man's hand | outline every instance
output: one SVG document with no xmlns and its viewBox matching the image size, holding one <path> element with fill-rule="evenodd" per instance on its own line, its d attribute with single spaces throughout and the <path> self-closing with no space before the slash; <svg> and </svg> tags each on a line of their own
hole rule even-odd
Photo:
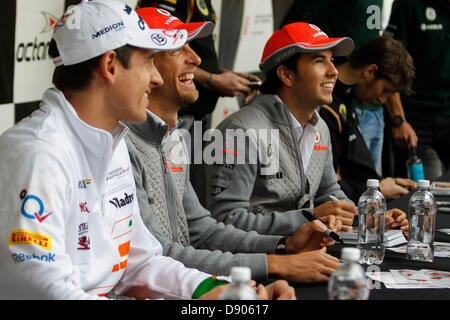
<svg viewBox="0 0 450 320">
<path fill-rule="evenodd" d="M 249 86 L 250 81 L 247 79 L 242 77 L 231 71 L 226 71 L 219 74 L 213 74 L 209 83 L 212 89 L 222 96 L 227 96 L 231 97 L 241 95 L 243 94 L 248 95 L 252 90 Z"/>
<path fill-rule="evenodd" d="M 395 183 L 398 185 L 403 186 L 401 187 L 408 188 L 417 189 L 417 184 L 415 181 L 405 178 L 394 178 Z"/>
<path fill-rule="evenodd" d="M 255 75 L 244 73 L 237 73 L 224 68 L 219 68 L 221 73 L 217 74 L 208 72 L 200 68 L 196 68 L 195 75 L 196 82 L 214 91 L 221 96 L 233 97 L 245 94 L 244 104 L 246 104 L 256 95 L 260 93 L 259 89 L 254 89 L 249 86 L 251 81 L 262 83 L 262 80 Z"/>
<path fill-rule="evenodd" d="M 283 280 L 278 280 L 266 286 L 259 284 L 256 288 L 256 283 L 253 279 L 249 282 L 249 286 L 256 289 L 259 300 L 296 300 L 295 289 L 289 285 L 287 281 Z M 202 295 L 198 300 L 218 300 L 225 290 L 227 290 L 232 284 L 227 284 L 225 285 L 221 285 L 214 288 Z"/>
<path fill-rule="evenodd" d="M 342 231 L 352 232 L 352 226 L 354 217 L 357 213 L 357 208 L 352 204 L 344 200 L 340 200 L 338 201 L 329 201 L 321 205 L 314 208 L 313 211 L 315 216 L 319 218 L 331 215 L 336 216 L 337 220 L 342 223 Z"/>
<path fill-rule="evenodd" d="M 335 241 L 325 234 L 326 226 L 337 233 L 341 231 L 342 227 L 342 223 L 333 216 L 327 216 L 302 225 L 294 234 L 291 238 L 286 241 L 286 251 L 289 253 L 295 253 L 303 251 L 319 250 L 321 248 L 333 245 Z"/>
<path fill-rule="evenodd" d="M 404 179 L 396 178 L 400 183 L 401 184 L 397 184 L 395 179 L 390 177 L 389 177 L 382 179 L 380 182 L 380 190 L 383 195 L 386 199 L 386 200 L 390 200 L 399 198 L 401 196 L 409 193 L 409 191 L 407 187 L 416 185 L 415 182 L 410 180 L 412 184 L 406 181 L 410 179 Z"/>
<path fill-rule="evenodd" d="M 408 148 L 417 147 L 418 139 L 416 133 L 410 124 L 406 121 L 405 121 L 398 127 L 394 127 L 392 128 L 394 140 L 397 147 L 404 148 Z"/>
<path fill-rule="evenodd" d="M 295 291 L 293 287 L 289 286 L 288 282 L 284 280 L 278 280 L 264 287 L 261 283 L 257 287 L 258 296 L 260 300 L 296 300 Z"/>
<path fill-rule="evenodd" d="M 393 127 L 392 130 L 395 143 L 396 147 L 405 148 L 417 147 L 418 138 L 415 131 L 410 124 L 406 120 L 398 127 Z M 389 112 L 390 117 L 392 118 L 397 115 L 401 116 L 405 116 L 404 110 L 399 92 L 393 92 L 387 99 L 387 108 Z"/>
<path fill-rule="evenodd" d="M 216 287 L 205 293 L 198 299 L 200 300 L 218 300 L 225 290 L 229 288 L 232 285 L 230 284 L 224 284 L 226 285 L 221 285 Z"/>
<path fill-rule="evenodd" d="M 287 255 L 267 255 L 269 276 L 285 279 L 285 280 L 298 283 L 307 283 L 324 282 L 328 281 L 330 276 L 340 265 L 339 260 L 336 258 L 326 253 L 326 249 L 325 247 L 319 250 L 310 251 Z"/>
<path fill-rule="evenodd" d="M 257 82 L 261 84 L 264 82 L 261 79 L 255 75 L 246 73 L 236 73 L 240 76 L 247 79 L 252 82 Z M 244 100 L 244 105 L 247 105 L 255 96 L 260 94 L 261 93 L 259 89 L 255 88 L 251 88 L 252 90 L 246 96 Z"/>
<path fill-rule="evenodd" d="M 409 223 L 407 219 L 406 213 L 398 209 L 392 209 L 385 212 L 385 230 L 396 229 L 400 229 L 405 237 L 408 237 Z"/>
</svg>

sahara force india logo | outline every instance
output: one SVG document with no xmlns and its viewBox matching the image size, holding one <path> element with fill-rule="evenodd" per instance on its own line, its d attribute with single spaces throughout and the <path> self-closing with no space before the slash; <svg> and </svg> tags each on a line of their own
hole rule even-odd
<svg viewBox="0 0 450 320">
<path fill-rule="evenodd" d="M 34 195 L 27 195 L 27 190 L 22 190 L 20 194 L 20 199 L 24 199 L 21 208 L 21 212 L 23 216 L 29 219 L 33 220 L 37 219 L 40 224 L 49 216 L 54 212 L 46 213 L 43 202 L 40 198 Z"/>
</svg>

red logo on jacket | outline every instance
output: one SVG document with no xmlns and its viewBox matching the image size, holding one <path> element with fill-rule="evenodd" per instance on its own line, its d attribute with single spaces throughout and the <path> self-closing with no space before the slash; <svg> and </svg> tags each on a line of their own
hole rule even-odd
<svg viewBox="0 0 450 320">
<path fill-rule="evenodd" d="M 320 141 L 320 135 L 321 134 L 317 133 L 315 138 L 314 143 L 315 144 L 313 148 L 314 151 L 327 151 L 328 149 L 328 147 L 326 146 L 321 146 L 319 145 Z"/>
</svg>

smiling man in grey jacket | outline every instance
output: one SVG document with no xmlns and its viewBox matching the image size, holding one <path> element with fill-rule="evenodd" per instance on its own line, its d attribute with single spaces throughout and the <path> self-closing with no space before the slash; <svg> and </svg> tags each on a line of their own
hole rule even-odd
<svg viewBox="0 0 450 320">
<path fill-rule="evenodd" d="M 331 273 L 339 266 L 338 260 L 325 252 L 327 246 L 333 242 L 324 235 L 323 225 L 317 221 L 305 224 L 289 239 L 278 236 L 261 235 L 253 231 L 249 232 L 218 222 L 210 216 L 210 212 L 201 206 L 189 180 L 189 163 L 186 131 L 180 130 L 177 111 L 197 99 L 198 93 L 192 80 L 193 72 L 201 60 L 187 44 L 181 49 L 168 55 L 163 52 L 155 54 L 155 64 L 160 72 L 165 84 L 152 90 L 149 99 L 152 103 L 148 106 L 147 121 L 141 124 L 127 124 L 130 130 L 126 138 L 136 183 L 136 193 L 143 221 L 161 243 L 165 254 L 181 261 L 186 265 L 216 274 L 228 274 L 232 266 L 249 266 L 252 271 L 252 278 L 259 281 L 277 277 L 296 282 L 311 282 L 326 281 Z M 157 13 L 162 14 L 172 28 L 187 28 L 190 35 L 189 40 L 213 31 L 208 24 L 183 24 L 166 12 L 161 10 L 151 12 L 152 8 L 143 8 L 138 12 L 150 24 L 158 18 Z M 341 223 L 331 216 L 322 220 L 332 228 L 340 229 Z M 287 255 L 281 253 L 292 253 Z"/>
<path fill-rule="evenodd" d="M 277 141 L 263 144 L 260 136 L 252 136 L 243 143 L 235 139 L 224 139 L 223 144 L 223 154 L 222 163 L 204 164 L 206 183 L 205 199 L 201 199 L 217 220 L 245 230 L 254 230 L 262 234 L 290 235 L 306 220 L 302 212 L 307 209 L 317 217 L 333 215 L 342 222 L 344 231 L 351 231 L 356 208 L 340 188 L 333 166 L 329 129 L 316 111 L 317 107 L 331 102 L 333 89 L 338 72 L 333 63 L 333 56 L 347 56 L 353 49 L 353 41 L 349 38 L 330 38 L 316 26 L 308 23 L 299 22 L 287 25 L 273 34 L 265 45 L 260 66 L 267 78 L 261 87 L 262 94 L 258 96 L 248 105 L 222 121 L 217 128 L 225 135 L 228 130 L 236 131 L 241 130 L 245 131 L 266 129 L 277 133 L 278 137 Z M 249 151 L 240 163 L 239 158 L 242 152 L 238 149 L 244 144 Z M 251 150 L 258 150 L 256 160 L 251 158 Z M 329 201 L 330 195 L 342 200 L 338 201 Z M 272 167 L 271 173 L 266 171 L 267 167 Z"/>
</svg>

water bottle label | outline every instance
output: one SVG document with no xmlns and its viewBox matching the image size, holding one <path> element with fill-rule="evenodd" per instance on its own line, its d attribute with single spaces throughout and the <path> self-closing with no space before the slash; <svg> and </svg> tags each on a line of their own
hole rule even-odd
<svg viewBox="0 0 450 320">
<path fill-rule="evenodd" d="M 410 179 L 416 182 L 418 182 L 418 180 L 423 180 L 425 179 L 424 176 L 423 164 L 416 164 L 418 165 L 413 165 L 408 167 L 408 171 Z"/>
</svg>

